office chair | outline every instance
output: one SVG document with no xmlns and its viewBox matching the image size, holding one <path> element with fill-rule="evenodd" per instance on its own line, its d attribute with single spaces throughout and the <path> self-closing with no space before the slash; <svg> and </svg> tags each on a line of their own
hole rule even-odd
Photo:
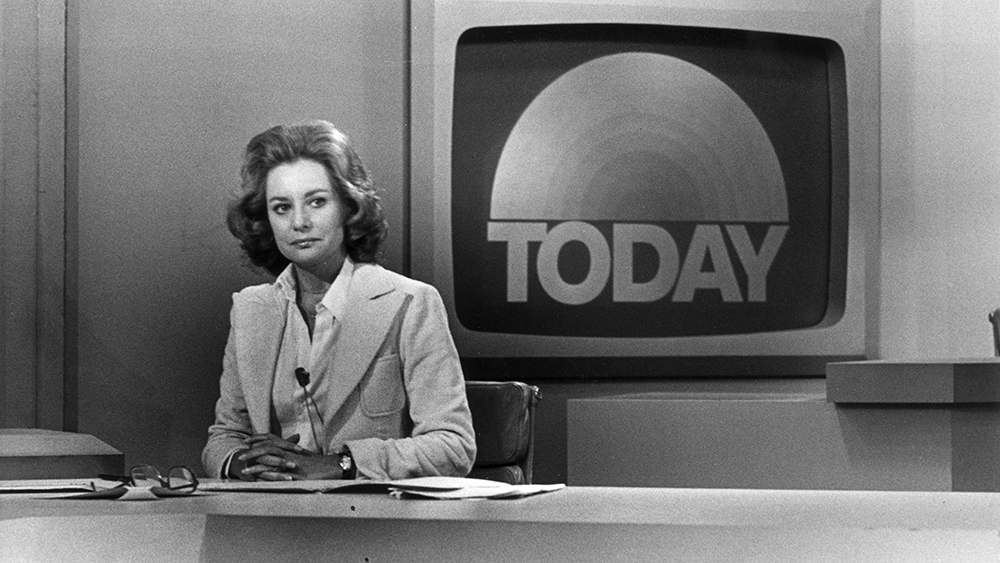
<svg viewBox="0 0 1000 563">
<path fill-rule="evenodd" d="M 995 355 L 1000 357 L 1000 307 L 991 312 L 988 316 L 989 320 L 992 325 L 994 348 Z"/>
<path fill-rule="evenodd" d="M 477 443 L 477 455 L 473 469 L 469 474 L 470 478 L 486 479 L 514 484 L 530 484 L 532 477 L 534 430 L 534 409 L 541 396 L 538 388 L 521 382 L 469 381 L 465 385 Z"/>
</svg>

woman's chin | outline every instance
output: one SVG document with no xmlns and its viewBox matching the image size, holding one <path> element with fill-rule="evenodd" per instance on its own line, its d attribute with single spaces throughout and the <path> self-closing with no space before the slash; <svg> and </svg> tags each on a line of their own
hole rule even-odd
<svg viewBox="0 0 1000 563">
<path fill-rule="evenodd" d="M 316 275 L 321 275 L 321 273 L 338 273 L 344 261 L 344 255 L 316 252 L 297 252 L 284 255 L 299 268 L 306 270 Z"/>
</svg>

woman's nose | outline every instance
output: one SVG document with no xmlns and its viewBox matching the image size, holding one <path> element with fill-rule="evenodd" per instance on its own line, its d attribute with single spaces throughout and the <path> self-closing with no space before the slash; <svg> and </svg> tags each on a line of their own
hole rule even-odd
<svg viewBox="0 0 1000 563">
<path fill-rule="evenodd" d="M 311 226 L 311 219 L 307 210 L 303 208 L 294 210 L 293 221 L 293 227 L 297 230 L 308 230 Z"/>
</svg>

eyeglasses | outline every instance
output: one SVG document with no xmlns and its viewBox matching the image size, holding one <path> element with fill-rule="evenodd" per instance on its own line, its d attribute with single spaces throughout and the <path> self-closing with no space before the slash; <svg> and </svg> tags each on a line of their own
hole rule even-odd
<svg viewBox="0 0 1000 563">
<path fill-rule="evenodd" d="M 155 489 L 162 488 L 172 492 L 188 494 L 193 492 L 197 489 L 198 481 L 191 470 L 184 466 L 175 466 L 171 468 L 165 480 L 158 469 L 150 465 L 137 465 L 130 470 L 131 479 L 134 486 L 141 487 L 151 487 Z"/>
<path fill-rule="evenodd" d="M 184 466 L 175 466 L 170 469 L 165 479 L 155 466 L 143 464 L 132 467 L 128 476 L 109 475 L 101 474 L 99 478 L 116 481 L 120 481 L 126 485 L 150 489 L 154 495 L 161 497 L 187 495 L 192 494 L 197 489 L 198 480 L 190 469 Z"/>
</svg>

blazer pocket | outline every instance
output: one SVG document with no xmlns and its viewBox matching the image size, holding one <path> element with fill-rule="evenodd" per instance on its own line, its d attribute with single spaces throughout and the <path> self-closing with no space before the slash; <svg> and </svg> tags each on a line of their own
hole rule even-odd
<svg viewBox="0 0 1000 563">
<path fill-rule="evenodd" d="M 393 354 L 378 359 L 374 364 L 368 378 L 362 385 L 362 410 L 368 416 L 375 417 L 389 415 L 399 411 L 405 406 L 405 392 L 402 380 L 400 361 L 398 354 Z"/>
</svg>

